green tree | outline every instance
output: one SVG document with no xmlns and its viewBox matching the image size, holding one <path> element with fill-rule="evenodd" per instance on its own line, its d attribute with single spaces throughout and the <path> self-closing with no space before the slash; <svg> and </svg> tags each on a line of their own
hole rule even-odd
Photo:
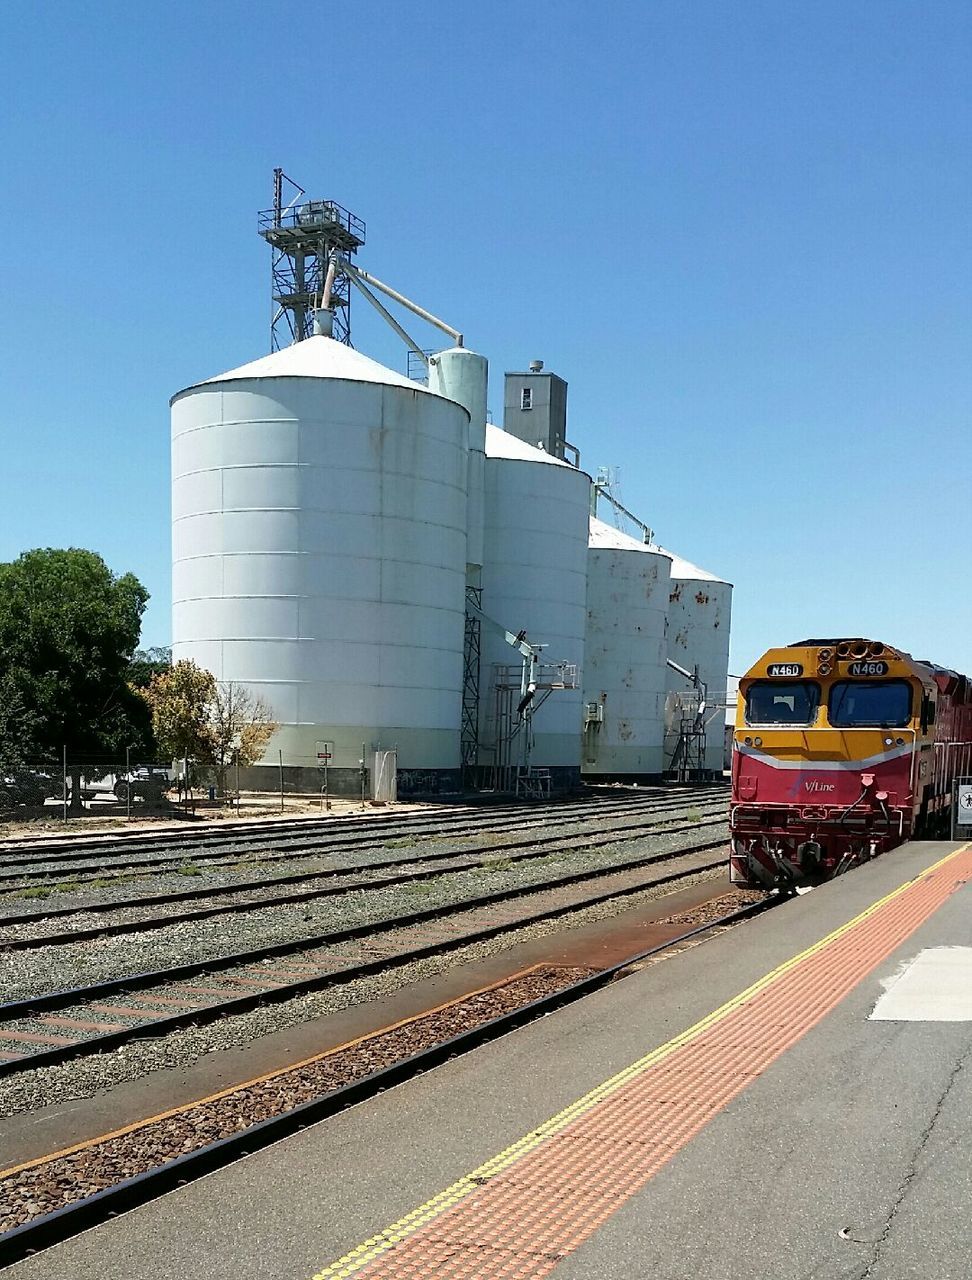
<svg viewBox="0 0 972 1280">
<path fill-rule="evenodd" d="M 20 770 L 34 753 L 34 744 L 36 739 L 37 717 L 27 709 L 18 685 L 10 674 L 0 675 L 0 774 Z"/>
<path fill-rule="evenodd" d="M 154 676 L 161 674 L 172 667 L 171 648 L 165 647 L 151 647 L 146 649 L 138 649 L 133 656 L 127 670 L 127 682 L 137 690 L 143 691 L 148 689 Z"/>
<path fill-rule="evenodd" d="M 153 730 L 161 749 L 176 759 L 188 758 L 212 770 L 220 793 L 225 795 L 227 770 L 235 763 L 245 768 L 260 759 L 277 726 L 269 704 L 244 686 L 231 682 L 220 685 L 211 674 L 190 660 L 180 660 L 153 678 L 145 695 L 151 707 Z"/>
<path fill-rule="evenodd" d="M 216 684 L 215 694 L 210 704 L 205 746 L 201 759 L 213 768 L 219 794 L 226 795 L 227 772 L 231 766 L 248 767 L 262 758 L 269 740 L 278 727 L 269 704 L 244 686 L 233 682 Z"/>
<path fill-rule="evenodd" d="M 64 745 L 77 762 L 72 769 L 74 809 L 80 809 L 80 757 L 118 753 L 131 746 L 143 752 L 151 748 L 150 716 L 145 702 L 128 683 L 127 670 L 139 638 L 142 613 L 150 595 L 133 574 L 115 576 L 98 554 L 83 549 L 48 549 L 29 550 L 13 562 L 0 564 L 0 669 L 20 699 L 31 726 L 30 754 L 59 755 Z"/>
<path fill-rule="evenodd" d="M 199 667 L 192 660 L 181 660 L 152 678 L 145 696 L 150 707 L 155 738 L 162 753 L 176 759 L 201 759 L 208 753 L 210 710 L 216 696 L 216 682 L 211 673 Z"/>
</svg>

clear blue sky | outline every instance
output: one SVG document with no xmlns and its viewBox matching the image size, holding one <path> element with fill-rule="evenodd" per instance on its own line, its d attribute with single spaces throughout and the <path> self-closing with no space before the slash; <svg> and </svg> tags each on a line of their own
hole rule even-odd
<svg viewBox="0 0 972 1280">
<path fill-rule="evenodd" d="M 492 363 L 491 405 L 500 419 L 502 372 L 539 356 L 570 381 L 570 430 L 587 468 L 620 466 L 623 499 L 656 529 L 660 542 L 735 582 L 732 670 L 741 670 L 768 645 L 812 634 L 867 633 L 972 673 L 970 402 L 972 398 L 972 7 L 965 1 L 601 3 L 357 3 L 351 8 L 250 3 L 8 1 L 0 6 L 2 188 L 0 251 L 0 559 L 36 545 L 81 545 L 100 551 L 116 571 L 134 570 L 152 592 L 143 641 L 166 644 L 169 634 L 168 397 L 182 387 L 268 350 L 269 254 L 256 232 L 256 211 L 270 204 L 272 166 L 280 164 L 314 195 L 338 199 L 369 223 L 362 263 L 457 324 Z M 403 348 L 358 306 L 354 344 L 401 369 Z"/>
</svg>

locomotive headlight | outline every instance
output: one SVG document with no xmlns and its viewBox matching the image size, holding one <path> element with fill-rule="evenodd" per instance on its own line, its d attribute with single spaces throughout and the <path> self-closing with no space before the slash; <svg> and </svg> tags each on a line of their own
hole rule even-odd
<svg viewBox="0 0 972 1280">
<path fill-rule="evenodd" d="M 884 738 L 884 745 L 890 748 L 893 744 L 893 739 L 889 737 Z"/>
<path fill-rule="evenodd" d="M 761 737 L 756 737 L 753 741 L 754 745 L 758 747 L 762 746 L 762 741 Z"/>
<path fill-rule="evenodd" d="M 904 738 L 899 737 L 895 740 L 897 746 L 904 746 Z"/>
<path fill-rule="evenodd" d="M 748 736 L 744 738 L 745 745 L 749 746 L 753 744 L 753 741 L 751 737 Z"/>
</svg>

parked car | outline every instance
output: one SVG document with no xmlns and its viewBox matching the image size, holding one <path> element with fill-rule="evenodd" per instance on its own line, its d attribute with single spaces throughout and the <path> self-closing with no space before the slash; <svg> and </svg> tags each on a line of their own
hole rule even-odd
<svg viewBox="0 0 972 1280">
<path fill-rule="evenodd" d="M 32 806 L 42 805 L 50 793 L 44 785 L 43 776 L 30 770 L 18 770 L 0 775 L 0 810 L 14 808 L 21 805 Z"/>
<path fill-rule="evenodd" d="M 159 802 L 167 791 L 174 785 L 174 776 L 170 770 L 160 766 L 142 766 L 116 779 L 113 790 L 116 798 L 124 804 L 130 798 L 140 798 L 152 802 Z"/>
<path fill-rule="evenodd" d="M 44 793 L 45 798 L 63 799 L 65 795 L 65 785 L 63 776 L 59 774 L 53 774 L 40 769 L 33 774 Z M 71 787 L 68 783 L 68 793 Z"/>
</svg>

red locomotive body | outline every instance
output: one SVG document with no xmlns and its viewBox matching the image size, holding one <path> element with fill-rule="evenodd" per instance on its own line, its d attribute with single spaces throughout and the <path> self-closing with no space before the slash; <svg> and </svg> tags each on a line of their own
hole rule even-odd
<svg viewBox="0 0 972 1280">
<path fill-rule="evenodd" d="M 882 643 L 859 639 L 811 640 L 769 651 L 741 680 L 733 751 L 730 866 L 732 882 L 753 887 L 797 886 L 827 879 L 913 836 L 947 835 L 953 779 L 972 771 L 972 686 L 966 677 L 913 658 Z"/>
</svg>

